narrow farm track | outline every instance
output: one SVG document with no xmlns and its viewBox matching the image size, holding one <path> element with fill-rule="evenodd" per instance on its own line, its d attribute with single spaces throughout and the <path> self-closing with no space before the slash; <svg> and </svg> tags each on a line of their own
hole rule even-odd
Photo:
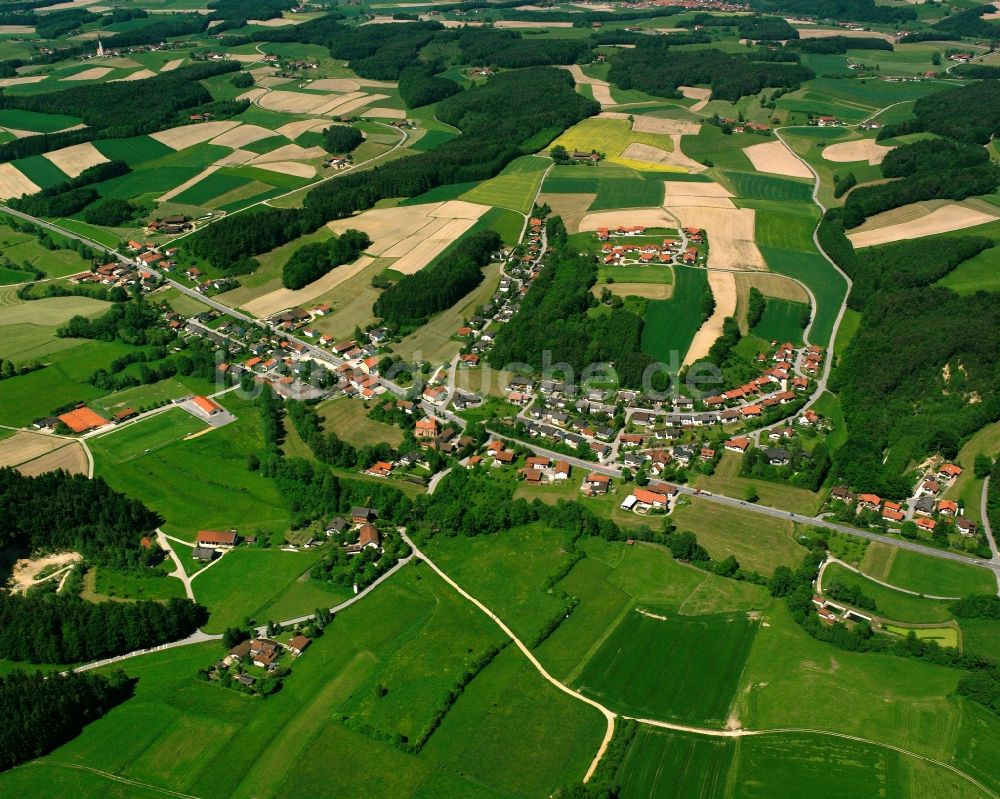
<svg viewBox="0 0 1000 799">
<path fill-rule="evenodd" d="M 816 581 L 817 593 L 822 593 L 822 578 L 827 565 L 836 564 L 885 588 L 925 599 L 941 601 L 958 601 L 963 597 L 951 596 L 940 596 L 922 593 L 894 585 L 866 574 L 858 568 L 834 557 L 828 557 L 822 565 Z"/>
<path fill-rule="evenodd" d="M 17 767 L 23 769 L 41 766 L 50 767 L 54 766 L 88 772 L 122 784 L 138 787 L 167 796 L 179 799 L 201 799 L 194 795 L 179 792 L 158 786 L 124 777 L 106 771 L 78 764 L 73 764 L 51 760 L 39 759 Z"/>
</svg>

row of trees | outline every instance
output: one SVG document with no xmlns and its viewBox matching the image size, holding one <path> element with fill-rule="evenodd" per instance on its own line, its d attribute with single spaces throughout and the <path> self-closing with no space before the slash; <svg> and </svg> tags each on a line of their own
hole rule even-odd
<svg viewBox="0 0 1000 799">
<path fill-rule="evenodd" d="M 72 663 L 96 660 L 154 646 L 187 637 L 208 619 L 208 610 L 190 600 L 173 598 L 164 603 L 153 601 L 92 603 L 73 596 L 51 594 L 25 595 L 0 593 L 0 642 L 6 659 L 36 663 Z"/>
<path fill-rule="evenodd" d="M 158 547 L 143 547 L 142 538 L 160 523 L 159 517 L 140 503 L 112 490 L 102 478 L 89 479 L 82 475 L 70 475 L 63 471 L 50 472 L 34 477 L 25 476 L 12 468 L 0 468 L 0 546 L 19 544 L 42 550 L 73 550 L 79 552 L 91 563 L 120 568 L 140 568 L 159 562 L 163 555 Z"/>
</svg>

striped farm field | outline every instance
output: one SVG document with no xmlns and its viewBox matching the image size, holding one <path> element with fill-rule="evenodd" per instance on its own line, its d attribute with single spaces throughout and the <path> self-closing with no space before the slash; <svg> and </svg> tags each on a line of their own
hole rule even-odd
<svg viewBox="0 0 1000 799">
<path fill-rule="evenodd" d="M 639 716 L 720 724 L 725 721 L 757 627 L 746 613 L 682 616 L 665 609 L 640 607 L 627 614 L 583 669 L 577 687 L 584 693 L 599 699 L 618 711 Z"/>
<path fill-rule="evenodd" d="M 704 270 L 681 268 L 676 270 L 673 295 L 669 300 L 650 301 L 647 306 L 642 335 L 642 351 L 671 366 L 673 354 L 678 367 L 701 324 L 699 309 L 699 300 L 708 279 Z"/>
<path fill-rule="evenodd" d="M 15 160 L 12 164 L 31 181 L 42 188 L 47 188 L 67 182 L 70 178 L 49 160 L 41 155 Z"/>
</svg>

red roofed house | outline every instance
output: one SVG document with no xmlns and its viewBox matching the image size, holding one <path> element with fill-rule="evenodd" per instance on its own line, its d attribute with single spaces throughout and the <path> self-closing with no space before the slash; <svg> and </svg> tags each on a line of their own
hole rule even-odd
<svg viewBox="0 0 1000 799">
<path fill-rule="evenodd" d="M 65 413 L 58 416 L 58 419 L 68 427 L 75 433 L 83 433 L 96 428 L 101 427 L 107 424 L 107 420 L 85 406 L 81 406 L 71 411 Z"/>
<path fill-rule="evenodd" d="M 289 643 L 289 648 L 294 656 L 300 656 L 308 647 L 311 643 L 310 639 L 300 634 L 292 638 Z"/>
<path fill-rule="evenodd" d="M 950 479 L 959 476 L 963 470 L 959 467 L 950 463 L 943 463 L 939 469 L 938 474 L 943 479 Z"/>
<path fill-rule="evenodd" d="M 357 543 L 346 546 L 346 552 L 353 554 L 360 552 L 366 548 L 380 548 L 380 537 L 377 529 L 372 523 L 364 523 L 359 529 L 359 538 Z"/>
<path fill-rule="evenodd" d="M 860 505 L 876 510 L 881 507 L 882 501 L 878 495 L 870 494 L 861 494 L 858 498 Z"/>
<path fill-rule="evenodd" d="M 208 415 L 212 416 L 223 411 L 222 407 L 210 399 L 203 396 L 195 396 L 192 401 L 199 409 Z"/>
<path fill-rule="evenodd" d="M 724 444 L 726 450 L 745 453 L 749 447 L 751 442 L 748 438 L 742 437 L 728 439 Z"/>
<path fill-rule="evenodd" d="M 652 491 L 642 488 L 636 488 L 633 493 L 637 501 L 655 508 L 665 508 L 668 503 L 668 498 L 666 494 Z"/>
<path fill-rule="evenodd" d="M 938 504 L 938 511 L 940 514 L 953 516 L 957 515 L 958 509 L 957 503 L 951 500 L 941 500 Z"/>
<path fill-rule="evenodd" d="M 203 531 L 198 532 L 196 539 L 196 545 L 214 548 L 234 548 L 239 540 L 236 531 Z"/>
<path fill-rule="evenodd" d="M 936 526 L 936 522 L 932 519 L 926 517 L 922 517 L 915 520 L 916 525 L 921 528 L 932 532 Z"/>
<path fill-rule="evenodd" d="M 606 475 L 596 473 L 592 473 L 587 476 L 584 485 L 584 489 L 590 493 L 607 493 L 610 485 L 610 478 Z"/>
<path fill-rule="evenodd" d="M 429 418 L 417 420 L 414 434 L 417 439 L 424 439 L 437 437 L 438 427 L 436 418 L 430 417 Z"/>
</svg>

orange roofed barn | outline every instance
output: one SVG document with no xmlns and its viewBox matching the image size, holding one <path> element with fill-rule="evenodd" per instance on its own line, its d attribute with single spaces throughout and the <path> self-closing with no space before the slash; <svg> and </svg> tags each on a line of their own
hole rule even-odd
<svg viewBox="0 0 1000 799">
<path fill-rule="evenodd" d="M 63 414 L 58 417 L 60 421 L 67 425 L 74 433 L 83 433 L 96 428 L 101 427 L 107 424 L 107 420 L 87 407 L 80 407 Z"/>
<path fill-rule="evenodd" d="M 234 531 L 199 531 L 197 535 L 196 542 L 199 546 L 203 546 L 217 548 L 231 548 L 235 546 L 237 542 L 237 533 Z"/>
<path fill-rule="evenodd" d="M 213 415 L 221 412 L 222 408 L 215 402 L 203 396 L 195 396 L 193 399 L 194 404 L 203 412 L 209 415 Z"/>
</svg>

